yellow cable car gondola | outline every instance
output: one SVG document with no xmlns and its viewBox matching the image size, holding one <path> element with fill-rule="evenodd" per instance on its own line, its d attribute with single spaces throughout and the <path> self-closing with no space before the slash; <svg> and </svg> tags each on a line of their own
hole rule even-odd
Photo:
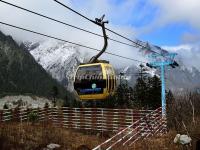
<svg viewBox="0 0 200 150">
<path fill-rule="evenodd" d="M 116 87 L 116 78 L 114 69 L 111 64 L 110 65 L 108 61 L 102 60 L 98 60 L 98 59 L 105 51 L 107 47 L 107 38 L 105 28 L 105 23 L 108 23 L 108 21 L 103 21 L 104 16 L 100 19 L 94 19 L 96 20 L 94 23 L 102 27 L 103 34 L 104 40 L 104 46 L 102 50 L 95 56 L 91 58 L 91 59 L 88 63 L 79 65 L 79 66 L 76 72 L 74 83 L 74 88 L 79 96 L 81 100 L 103 100 L 107 98 L 108 96 L 113 95 Z"/>
</svg>

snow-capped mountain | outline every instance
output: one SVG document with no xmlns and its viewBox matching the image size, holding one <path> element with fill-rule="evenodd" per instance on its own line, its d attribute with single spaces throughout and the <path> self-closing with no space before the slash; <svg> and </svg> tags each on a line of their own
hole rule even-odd
<svg viewBox="0 0 200 150">
<path fill-rule="evenodd" d="M 70 90 L 73 90 L 73 77 L 75 73 L 77 66 L 81 63 L 86 59 L 84 54 L 80 53 L 78 48 L 65 43 L 59 42 L 52 40 L 40 42 L 35 43 L 27 42 L 24 43 L 27 48 L 34 57 L 39 64 L 43 66 L 44 69 L 52 75 L 52 77 L 56 79 L 66 87 Z M 179 57 L 178 60 L 180 67 L 174 69 L 170 68 L 166 68 L 166 82 L 167 88 L 175 91 L 178 90 L 191 90 L 200 87 L 200 72 L 196 67 L 189 68 L 185 67 L 183 63 Z M 136 74 L 138 73 L 140 68 L 137 66 L 133 65 L 122 68 L 116 68 L 117 76 L 123 71 L 125 78 L 132 87 L 135 84 L 137 76 Z M 151 76 L 156 75 L 160 76 L 160 72 L 158 68 L 157 70 L 148 68 L 147 73 Z"/>
<path fill-rule="evenodd" d="M 200 71 L 196 68 L 195 67 L 189 68 L 185 67 L 182 63 L 181 66 L 177 68 L 173 69 L 170 67 L 166 67 L 165 70 L 165 76 L 167 89 L 169 89 L 173 91 L 182 91 L 186 90 L 190 91 L 191 90 L 195 90 L 200 88 Z M 132 86 L 134 85 L 138 76 L 137 75 L 140 69 L 139 67 L 133 66 L 129 66 L 128 69 L 125 68 L 126 71 L 124 75 L 125 75 L 125 79 L 129 79 L 128 83 Z M 160 76 L 160 69 L 154 69 L 146 68 L 149 69 L 145 72 L 150 76 L 157 75 L 159 78 Z M 117 69 L 117 71 L 118 73 L 123 71 L 123 68 L 119 69 Z"/>
<path fill-rule="evenodd" d="M 84 59 L 80 52 L 79 53 L 78 47 L 72 46 L 71 45 L 53 40 L 50 40 L 41 42 L 34 43 L 28 42 L 24 42 L 24 44 L 30 52 L 34 57 L 37 62 L 49 73 L 51 74 L 53 78 L 57 79 L 63 85 L 69 89 L 67 90 L 73 90 L 73 77 L 77 67 Z"/>
<path fill-rule="evenodd" d="M 178 67 L 180 68 L 171 69 L 166 71 L 166 84 L 170 89 L 175 91 L 177 90 L 181 91 L 186 90 L 191 91 L 189 90 L 194 90 L 200 87 L 200 71 L 196 68 L 194 67 L 190 68 L 182 67 Z"/>
</svg>

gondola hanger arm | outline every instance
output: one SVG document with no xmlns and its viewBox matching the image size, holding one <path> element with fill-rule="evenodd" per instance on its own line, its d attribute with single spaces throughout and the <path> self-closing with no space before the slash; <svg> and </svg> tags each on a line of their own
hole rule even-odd
<svg viewBox="0 0 200 150">
<path fill-rule="evenodd" d="M 104 45 L 102 49 L 98 54 L 94 56 L 90 59 L 89 63 L 97 63 L 98 62 L 98 58 L 105 52 L 108 44 L 108 38 L 106 34 L 105 24 L 108 24 L 108 21 L 103 21 L 105 16 L 104 14 L 101 18 L 96 18 L 94 22 L 93 20 L 94 23 L 100 26 L 101 26 L 103 34 L 104 40 Z"/>
</svg>

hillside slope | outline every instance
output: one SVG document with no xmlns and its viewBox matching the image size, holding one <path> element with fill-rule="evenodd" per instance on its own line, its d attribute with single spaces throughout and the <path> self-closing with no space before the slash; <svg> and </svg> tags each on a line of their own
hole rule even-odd
<svg viewBox="0 0 200 150">
<path fill-rule="evenodd" d="M 66 94 L 66 90 L 42 68 L 35 60 L 29 52 L 25 49 L 24 45 L 19 46 L 12 38 L 11 36 L 7 36 L 0 32 L 0 95 L 15 94 L 20 94 L 29 93 L 34 94 L 40 96 L 45 96 L 47 97 L 51 95 L 53 87 L 57 86 L 59 93 L 59 97 L 64 97 Z"/>
<path fill-rule="evenodd" d="M 58 81 L 67 88 L 69 89 L 67 90 L 73 91 L 73 81 L 74 75 L 78 65 L 82 62 L 83 62 L 83 59 L 80 52 L 79 53 L 78 47 L 73 46 L 62 42 L 60 42 L 53 40 L 48 40 L 46 41 L 34 43 L 30 42 L 25 42 L 24 44 L 29 52 L 32 54 L 35 59 L 48 73 L 52 75 L 52 77 Z"/>
</svg>

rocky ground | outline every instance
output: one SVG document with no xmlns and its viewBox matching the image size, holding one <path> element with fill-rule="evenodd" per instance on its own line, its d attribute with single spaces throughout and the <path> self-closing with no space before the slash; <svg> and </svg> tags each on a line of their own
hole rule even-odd
<svg viewBox="0 0 200 150">
<path fill-rule="evenodd" d="M 29 96 L 19 95 L 17 96 L 7 96 L 0 98 L 0 109 L 4 109 L 3 108 L 5 104 L 10 108 L 14 108 L 18 106 L 18 105 L 31 108 L 43 108 L 45 105 L 45 103 L 48 103 L 50 107 L 52 104 L 51 100 L 50 100 L 46 98 L 34 96 Z"/>
</svg>

